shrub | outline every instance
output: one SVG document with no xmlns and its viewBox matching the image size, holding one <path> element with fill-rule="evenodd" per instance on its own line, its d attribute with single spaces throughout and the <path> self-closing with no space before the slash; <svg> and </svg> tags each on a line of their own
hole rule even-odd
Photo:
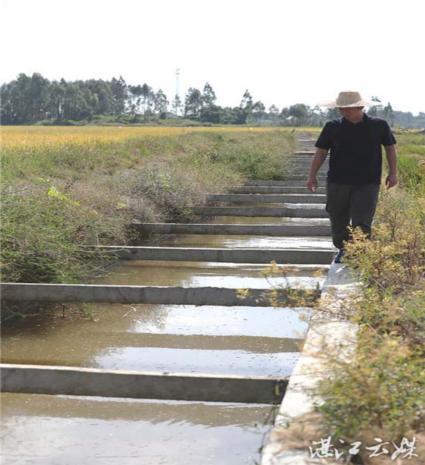
<svg viewBox="0 0 425 465">
<path fill-rule="evenodd" d="M 352 302 L 348 317 L 358 325 L 357 347 L 353 358 L 347 362 L 327 354 L 328 378 L 321 381 L 316 392 L 324 401 L 317 409 L 323 414 L 324 425 L 329 433 L 348 440 L 361 440 L 375 435 L 396 441 L 410 431 L 421 431 L 425 425 L 425 373 L 423 369 L 423 361 L 425 357 L 425 286 L 424 282 L 425 262 L 425 241 L 424 212 L 421 207 L 422 200 L 405 191 L 393 191 L 382 196 L 377 217 L 379 224 L 374 230 L 372 240 L 367 240 L 360 231 L 354 231 L 352 241 L 347 243 L 344 261 L 362 277 L 362 291 L 358 299 Z"/>
</svg>

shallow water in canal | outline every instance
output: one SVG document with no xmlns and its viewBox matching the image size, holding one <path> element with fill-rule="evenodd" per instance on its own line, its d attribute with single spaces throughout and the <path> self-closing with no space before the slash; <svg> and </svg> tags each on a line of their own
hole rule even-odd
<svg viewBox="0 0 425 465">
<path fill-rule="evenodd" d="M 31 316 L 3 327 L 2 356 L 4 362 L 76 366 L 163 372 L 231 374 L 270 376 L 289 376 L 298 358 L 308 324 L 309 310 L 300 308 L 244 307 L 139 304 L 135 305 L 107 304 L 84 305 L 84 315 L 77 306 L 67 304 L 64 309 Z M 256 405 L 88 398 L 18 394 L 3 394 L 3 456 L 6 464 L 80 465 L 84 464 L 149 465 L 163 464 L 188 465 L 208 464 L 221 465 L 254 465 L 265 433 L 271 426 L 273 406 Z M 179 262 L 124 261 L 113 267 L 107 276 L 93 281 L 93 283 L 239 287 L 267 287 L 263 265 L 246 264 Z M 327 266 L 281 266 L 292 285 L 304 287 L 322 283 Z M 283 285 L 281 276 L 271 278 L 272 285 Z"/>
<path fill-rule="evenodd" d="M 272 409 L 271 405 L 159 401 L 17 394 L 3 393 L 2 398 L 2 463 L 9 465 L 158 465 L 166 464 L 180 465 L 254 465 L 259 459 L 259 450 L 265 433 L 270 427 Z"/>
<path fill-rule="evenodd" d="M 244 307 L 138 304 L 104 304 L 74 305 L 68 304 L 60 308 L 3 324 L 1 341 L 3 362 L 91 367 L 142 371 L 277 376 L 289 376 L 298 358 L 308 326 L 309 310 L 301 308 Z M 265 433 L 271 426 L 274 408 L 270 405 L 230 404 L 15 394 L 3 393 L 2 398 L 2 453 L 5 464 L 82 465 L 164 465 L 254 465 L 259 459 L 259 450 Z M 302 265 L 280 266 L 281 273 L 264 277 L 267 266 L 254 264 L 148 261 L 123 261 L 112 267 L 107 275 L 94 279 L 91 283 L 161 286 L 206 286 L 240 288 L 268 288 L 272 286 L 316 287 L 322 285 L 328 266 Z M 150 238 L 150 245 L 208 247 L 333 248 L 328 238 L 316 237 L 281 237 L 233 235 L 185 235 L 166 235 L 159 239 Z M 306 224 L 304 219 L 216 217 L 213 223 L 278 224 Z M 327 224 L 327 219 L 306 221 L 316 224 Z"/>
<path fill-rule="evenodd" d="M 332 242 L 326 237 L 288 237 L 229 235 L 186 234 L 180 235 L 169 235 L 168 238 L 163 238 L 158 244 L 165 246 L 193 247 L 244 248 L 250 247 L 255 248 L 288 248 L 311 249 L 329 249 L 333 250 Z"/>
</svg>

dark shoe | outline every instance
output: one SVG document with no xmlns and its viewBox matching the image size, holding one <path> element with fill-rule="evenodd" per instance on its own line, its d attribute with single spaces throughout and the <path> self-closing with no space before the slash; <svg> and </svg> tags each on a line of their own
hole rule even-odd
<svg viewBox="0 0 425 465">
<path fill-rule="evenodd" d="M 345 251 L 343 250 L 345 249 L 340 249 L 338 253 L 336 255 L 334 259 L 334 263 L 338 263 L 337 264 L 341 263 L 341 259 L 343 256 Z"/>
</svg>

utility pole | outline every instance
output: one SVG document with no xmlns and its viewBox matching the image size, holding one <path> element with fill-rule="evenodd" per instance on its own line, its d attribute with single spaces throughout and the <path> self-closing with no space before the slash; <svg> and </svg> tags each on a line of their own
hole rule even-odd
<svg viewBox="0 0 425 465">
<path fill-rule="evenodd" d="M 180 101 L 180 68 L 177 68 L 175 74 L 176 79 L 175 82 L 176 87 L 175 88 L 175 101 L 178 102 Z M 175 112 L 178 117 L 178 115 L 179 109 L 176 104 Z"/>
</svg>

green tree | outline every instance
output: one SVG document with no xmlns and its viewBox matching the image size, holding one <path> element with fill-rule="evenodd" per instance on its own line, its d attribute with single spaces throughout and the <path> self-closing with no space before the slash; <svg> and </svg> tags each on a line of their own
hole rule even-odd
<svg viewBox="0 0 425 465">
<path fill-rule="evenodd" d="M 7 83 L 1 85 L 0 90 L 0 99 L 1 103 L 0 108 L 0 118 L 1 124 L 13 124 L 15 116 L 14 112 L 12 94 L 13 96 L 13 88 L 11 84 L 5 84 Z"/>
<path fill-rule="evenodd" d="M 278 116 L 279 114 L 279 110 L 277 106 L 273 104 L 269 107 L 268 111 L 270 115 Z"/>
<path fill-rule="evenodd" d="M 141 87 L 141 93 L 143 100 L 143 114 L 146 119 L 151 113 L 153 102 L 154 94 L 152 89 L 148 84 L 144 83 Z"/>
<path fill-rule="evenodd" d="M 326 113 L 326 119 L 328 120 L 332 120 L 337 119 L 342 116 L 337 108 L 329 108 Z"/>
<path fill-rule="evenodd" d="M 253 103 L 253 99 L 251 95 L 248 90 L 246 90 L 243 95 L 240 105 L 240 109 L 241 108 L 246 111 L 247 115 L 248 114 L 252 112 Z"/>
<path fill-rule="evenodd" d="M 249 91 L 245 90 L 241 101 L 239 107 L 241 111 L 238 115 L 238 121 L 241 121 L 237 124 L 245 124 L 247 120 L 247 119 L 252 112 L 253 108 L 253 99 Z"/>
<path fill-rule="evenodd" d="M 392 127 L 394 124 L 394 111 L 392 107 L 390 102 L 388 102 L 386 106 L 383 109 L 383 116 L 389 123 Z"/>
<path fill-rule="evenodd" d="M 47 103 L 47 117 L 54 120 L 59 121 L 63 119 L 63 111 L 65 98 L 66 86 L 66 82 L 62 79 L 60 82 L 56 81 L 52 82 L 49 89 L 49 93 Z"/>
<path fill-rule="evenodd" d="M 34 72 L 30 80 L 30 121 L 35 122 L 45 118 L 46 116 L 46 110 L 48 97 L 49 81 L 40 74 Z"/>
<path fill-rule="evenodd" d="M 113 104 L 114 104 L 112 91 L 110 83 L 106 81 L 102 80 L 96 80 L 92 79 L 85 82 L 85 84 L 90 91 L 92 95 L 90 99 L 91 103 L 93 106 L 92 110 L 93 114 L 106 115 L 113 115 Z"/>
<path fill-rule="evenodd" d="M 92 114 L 90 107 L 90 104 L 87 100 L 87 94 L 79 83 L 79 82 L 68 83 L 66 89 L 64 103 L 64 118 L 68 120 L 80 120 L 91 116 Z"/>
<path fill-rule="evenodd" d="M 309 109 L 307 105 L 301 103 L 297 103 L 289 107 L 289 115 L 294 117 L 297 118 L 297 122 L 302 122 L 306 121 L 309 115 Z"/>
<path fill-rule="evenodd" d="M 131 86 L 133 85 L 128 85 L 128 105 L 129 113 L 132 115 L 136 115 L 139 111 L 140 113 L 140 107 L 143 94 L 142 87 L 141 85 Z"/>
<path fill-rule="evenodd" d="M 111 85 L 111 89 L 113 97 L 113 114 L 118 116 L 123 115 L 126 111 L 127 102 L 128 96 L 128 92 L 127 85 L 125 81 L 121 75 L 118 79 L 112 78 Z"/>
<path fill-rule="evenodd" d="M 204 107 L 211 108 L 215 103 L 216 99 L 216 95 L 211 85 L 207 82 L 204 87 L 203 90 L 201 99 L 202 101 L 202 106 Z"/>
<path fill-rule="evenodd" d="M 179 95 L 177 94 L 176 94 L 172 103 L 172 108 L 175 115 L 176 116 L 180 116 L 181 114 L 183 105 Z"/>
<path fill-rule="evenodd" d="M 166 95 L 162 90 L 163 89 L 159 89 L 154 96 L 154 110 L 155 114 L 159 116 L 162 119 L 166 117 L 167 110 L 168 108 L 169 102 Z"/>
<path fill-rule="evenodd" d="M 201 107 L 202 107 L 202 95 L 199 89 L 193 88 L 192 87 L 188 89 L 185 99 L 185 103 L 184 114 L 186 118 L 197 120 L 195 119 L 199 119 Z"/>
<path fill-rule="evenodd" d="M 254 121 L 259 122 L 264 118 L 265 114 L 265 105 L 260 101 L 258 101 L 253 104 L 252 109 L 252 116 L 254 120 Z"/>
<path fill-rule="evenodd" d="M 10 100 L 9 104 L 11 121 L 12 124 L 21 124 L 31 122 L 31 78 L 24 73 L 20 73 L 15 81 L 10 82 Z M 2 100 L 2 106 L 3 104 L 3 98 Z"/>
</svg>

